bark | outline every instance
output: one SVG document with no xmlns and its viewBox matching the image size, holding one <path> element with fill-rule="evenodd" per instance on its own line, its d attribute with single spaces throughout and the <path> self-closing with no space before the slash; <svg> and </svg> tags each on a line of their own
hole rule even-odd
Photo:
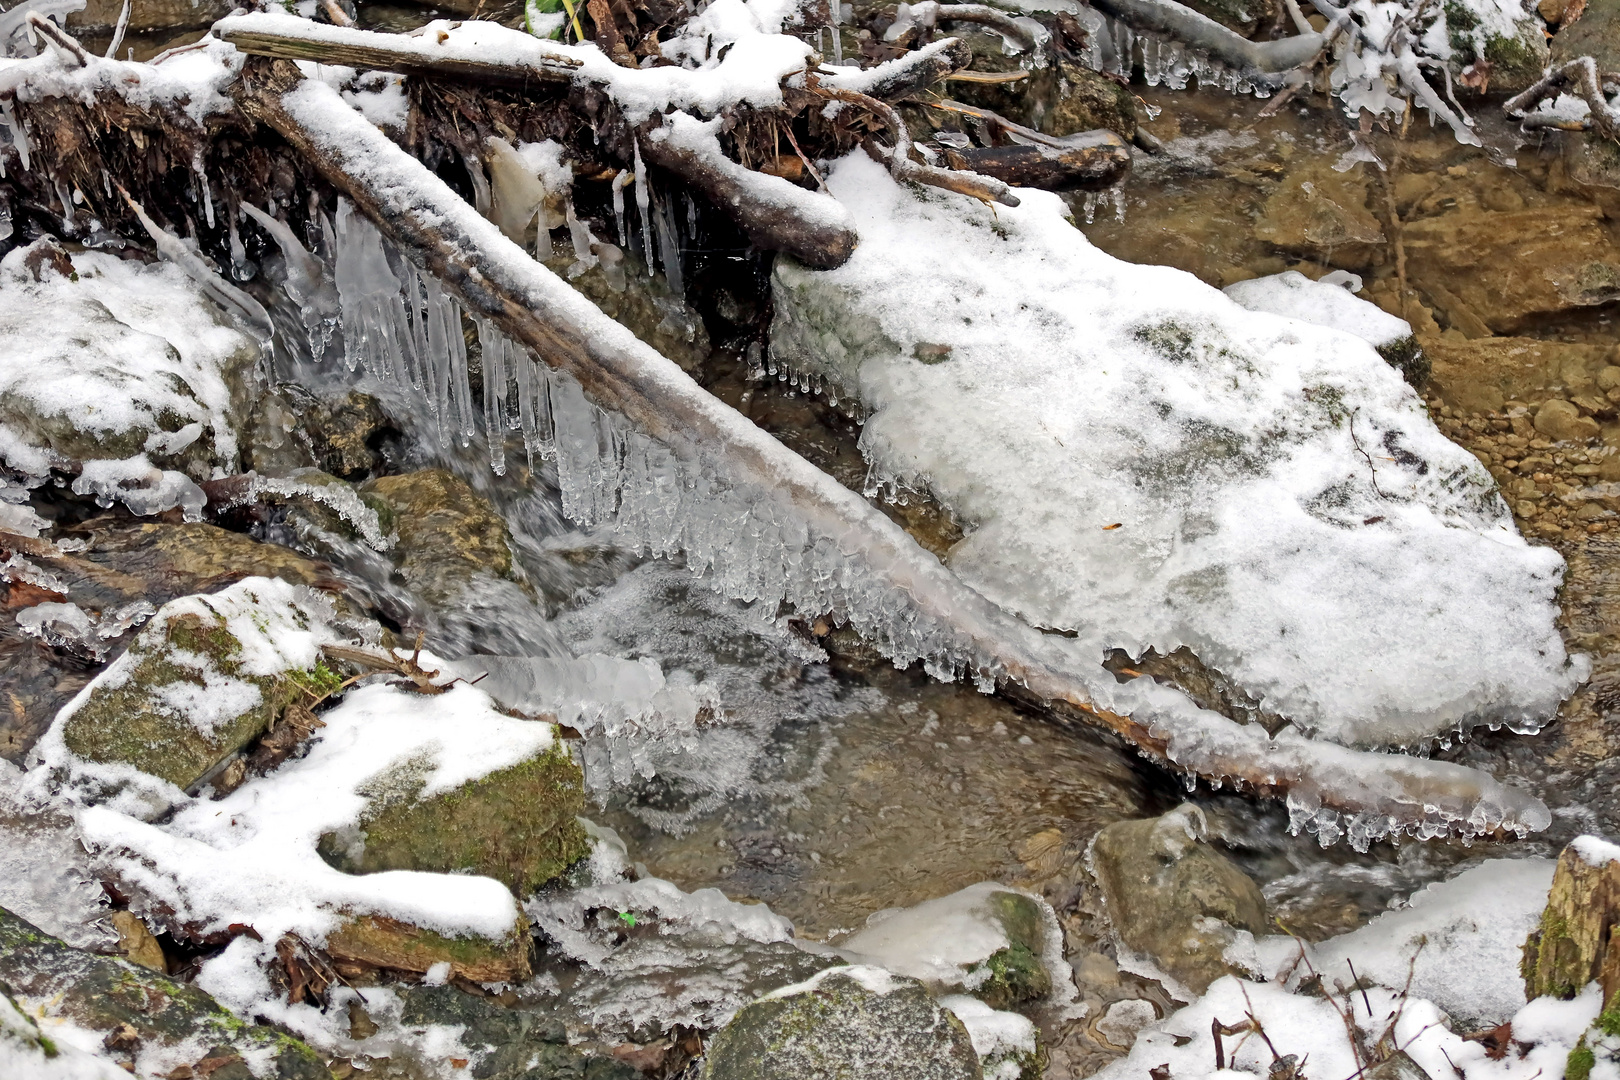
<svg viewBox="0 0 1620 1080">
<path fill-rule="evenodd" d="M 1269 740 L 1256 725 L 1239 725 L 1207 713 L 1175 713 L 1168 719 L 1120 715 L 1096 704 L 1085 677 L 1092 667 L 1112 684 L 1099 665 L 1010 615 L 969 588 L 879 511 L 712 396 L 510 242 L 429 171 L 365 121 L 324 84 L 304 83 L 292 64 L 249 63 L 234 91 L 243 110 L 279 133 L 360 209 L 411 262 L 435 276 L 473 313 L 489 319 L 536 358 L 576 379 L 592 402 L 615 413 L 686 461 L 702 461 L 734 488 L 788 507 L 813 541 L 825 538 L 886 585 L 910 618 L 950 633 L 954 651 L 1017 693 L 1080 715 L 1172 765 L 1272 794 L 1293 793 L 1308 806 L 1375 815 L 1377 827 L 1467 831 L 1546 827 L 1546 808 L 1480 772 L 1440 762 L 1364 753 L 1298 739 Z"/>
<path fill-rule="evenodd" d="M 1571 999 L 1593 980 L 1601 983 L 1604 1006 L 1612 1005 L 1620 987 L 1620 943 L 1613 940 L 1620 925 L 1620 862 L 1609 861 L 1605 854 L 1583 850 L 1593 838 L 1584 837 L 1565 848 L 1558 860 L 1546 908 L 1537 928 L 1531 932 L 1523 950 L 1521 966 L 1527 1000 L 1546 995 Z"/>
<path fill-rule="evenodd" d="M 561 91 L 572 83 L 579 61 L 561 55 L 538 63 L 423 56 L 411 37 L 335 26 L 318 27 L 319 35 L 290 36 L 257 29 L 246 19 L 234 16 L 215 23 L 215 34 L 247 54 L 290 60 L 306 60 L 367 70 L 383 70 L 408 75 L 463 79 L 477 83 L 526 89 L 553 85 Z"/>
<path fill-rule="evenodd" d="M 1091 132 L 1091 140 L 1064 148 L 1033 144 L 967 149 L 952 154 L 962 159 L 961 168 L 995 178 L 1011 185 L 1057 191 L 1106 189 L 1116 185 L 1129 169 L 1131 159 L 1126 143 L 1111 132 Z"/>
</svg>

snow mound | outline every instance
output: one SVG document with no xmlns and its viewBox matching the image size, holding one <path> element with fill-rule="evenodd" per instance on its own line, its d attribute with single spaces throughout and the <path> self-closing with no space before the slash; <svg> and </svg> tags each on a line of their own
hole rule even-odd
<svg viewBox="0 0 1620 1080">
<path fill-rule="evenodd" d="M 869 413 L 860 444 L 871 465 L 871 489 L 926 489 L 968 528 L 947 562 L 969 585 L 1038 626 L 1073 632 L 1087 649 L 1168 652 L 1182 645 L 1308 733 L 1351 745 L 1406 744 L 1485 721 L 1535 730 L 1586 673 L 1585 659 L 1567 657 L 1554 624 L 1561 558 L 1520 538 L 1484 467 L 1434 429 L 1417 397 L 1366 342 L 1340 332 L 1248 311 L 1177 269 L 1126 264 L 1095 250 L 1066 220 L 1058 197 L 1031 190 L 1019 208 L 990 208 L 953 194 L 900 187 L 877 165 L 855 155 L 835 165 L 828 186 L 854 215 L 862 241 L 845 267 L 820 273 L 778 262 L 773 350 L 796 377 L 821 379 Z"/>
<path fill-rule="evenodd" d="M 1345 287 L 1311 280 L 1295 270 L 1279 274 L 1238 282 L 1223 291 L 1239 305 L 1251 311 L 1265 312 L 1343 331 L 1365 340 L 1376 348 L 1395 344 L 1413 335 L 1410 324 L 1369 302 L 1356 297 Z"/>
</svg>

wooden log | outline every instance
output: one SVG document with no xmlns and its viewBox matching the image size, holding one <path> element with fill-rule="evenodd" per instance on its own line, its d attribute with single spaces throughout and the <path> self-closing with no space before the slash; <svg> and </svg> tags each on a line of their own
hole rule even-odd
<svg viewBox="0 0 1620 1080">
<path fill-rule="evenodd" d="M 1303 806 L 1356 815 L 1375 833 L 1408 828 L 1431 834 L 1545 828 L 1550 818 L 1541 802 L 1474 769 L 1399 755 L 1371 754 L 1295 737 L 1269 738 L 1262 729 L 1191 708 L 1180 696 L 1164 715 L 1126 716 L 1096 703 L 1094 694 L 1119 692 L 1096 658 L 1077 654 L 1065 637 L 1044 635 L 969 588 L 879 511 L 718 400 L 505 237 L 420 163 L 396 146 L 324 84 L 304 81 L 292 63 L 249 62 L 232 91 L 243 112 L 277 131 L 362 212 L 414 265 L 435 276 L 468 310 L 491 321 L 539 360 L 572 376 L 595 405 L 611 410 L 684 461 L 707 463 L 734 489 L 784 508 L 813 541 L 826 542 L 888 590 L 888 599 L 912 623 L 949 636 L 953 655 L 970 658 L 975 670 L 1025 696 L 1078 713 L 1159 760 L 1193 773 L 1273 794 L 1291 793 Z M 1166 706 L 1170 690 L 1138 697 L 1149 714 Z"/>
<path fill-rule="evenodd" d="M 461 79 L 482 84 L 530 89 L 543 86 L 567 87 L 573 80 L 580 61 L 563 55 L 493 59 L 437 49 L 438 42 L 426 37 L 384 33 L 308 22 L 297 35 L 287 32 L 291 19 L 253 14 L 227 17 L 215 23 L 214 34 L 247 54 L 290 60 L 300 60 L 411 75 Z"/>
<path fill-rule="evenodd" d="M 1274 76 L 1313 61 L 1326 42 L 1323 34 L 1313 33 L 1264 42 L 1251 41 L 1209 18 L 1173 0 L 1096 0 L 1095 7 L 1100 11 L 1124 22 L 1134 29 L 1179 41 L 1207 53 L 1213 58 L 1237 68 L 1249 77 L 1275 83 Z"/>
<path fill-rule="evenodd" d="M 749 170 L 725 157 L 716 139 L 700 123 L 681 113 L 668 119 L 698 131 L 682 133 L 670 125 L 652 130 L 639 141 L 644 161 L 667 170 L 730 214 L 755 246 L 763 250 L 784 252 L 817 269 L 830 269 L 842 265 L 853 254 L 858 238 L 845 212 L 830 196 L 804 190 L 781 178 Z"/>
<path fill-rule="evenodd" d="M 1558 859 L 1546 908 L 1536 929 L 1531 932 L 1522 952 L 1521 968 L 1527 1000 L 1547 995 L 1570 1000 L 1592 981 L 1600 982 L 1604 1007 L 1611 1007 L 1620 991 L 1620 916 L 1620 847 L 1591 836 L 1580 837 L 1567 846 Z"/>
<path fill-rule="evenodd" d="M 1010 185 L 1057 191 L 1099 190 L 1115 186 L 1130 169 L 1131 159 L 1128 145 L 1113 132 L 1096 131 L 1074 139 L 1065 147 L 1034 143 L 986 148 L 971 148 L 948 153 L 963 160 L 959 167 L 1000 180 Z"/>
</svg>

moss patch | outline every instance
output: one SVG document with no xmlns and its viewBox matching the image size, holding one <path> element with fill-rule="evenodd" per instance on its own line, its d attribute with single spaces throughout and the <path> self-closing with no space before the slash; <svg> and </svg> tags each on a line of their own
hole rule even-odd
<svg viewBox="0 0 1620 1080">
<path fill-rule="evenodd" d="M 325 949 L 335 959 L 374 968 L 421 974 L 440 963 L 449 963 L 453 974 L 474 982 L 520 982 L 530 975 L 528 922 L 520 912 L 512 930 L 499 940 L 474 936 L 450 937 L 401 921 L 377 915 L 356 915 L 328 935 Z"/>
<path fill-rule="evenodd" d="M 424 801 L 417 798 L 422 786 L 420 773 L 407 767 L 367 786 L 373 801 L 361 820 L 361 834 L 326 834 L 318 849 L 328 863 L 350 874 L 400 870 L 477 873 L 497 878 L 521 897 L 531 892 L 589 853 L 587 839 L 576 818 L 584 809 L 583 773 L 559 741 L 540 755 Z"/>
</svg>

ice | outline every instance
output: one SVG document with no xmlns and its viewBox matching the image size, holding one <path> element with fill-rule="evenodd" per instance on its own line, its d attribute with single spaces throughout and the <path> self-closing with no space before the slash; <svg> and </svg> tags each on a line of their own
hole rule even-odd
<svg viewBox="0 0 1620 1080">
<path fill-rule="evenodd" d="M 10 763 L 0 759 L 0 906 L 77 948 L 104 949 L 116 944 L 117 936 L 104 919 L 109 909 L 104 889 L 96 879 L 70 817 L 21 793 L 22 772 Z"/>
<path fill-rule="evenodd" d="M 0 1074 L 11 1080 L 127 1080 L 129 1074 L 107 1058 L 96 1054 L 93 1045 L 88 1049 L 80 1048 L 71 1036 L 78 1033 L 64 1030 L 55 1025 L 42 1032 L 36 1022 L 16 1006 L 6 992 L 0 992 Z"/>
<path fill-rule="evenodd" d="M 1561 559 L 1522 540 L 1479 462 L 1438 434 L 1416 396 L 1365 342 L 1342 333 L 1247 311 L 1180 271 L 1121 263 L 1095 250 L 1063 220 L 1060 200 L 1033 192 L 1019 208 L 987 211 L 956 195 L 910 192 L 856 156 L 838 163 L 828 185 L 855 216 L 863 241 L 844 268 L 812 273 L 778 262 L 772 348 L 798 368 L 817 371 L 871 411 L 860 444 L 883 486 L 927 490 L 970 527 L 946 561 L 972 587 L 1036 625 L 1076 632 L 1081 648 L 1170 651 L 1184 645 L 1305 731 L 1350 745 L 1407 744 L 1459 727 L 1499 722 L 1534 731 L 1586 673 L 1584 659 L 1569 660 L 1553 623 Z M 1382 448 L 1369 464 L 1359 450 Z"/>
<path fill-rule="evenodd" d="M 270 214 L 244 202 L 240 209 L 264 229 L 275 240 L 283 255 L 284 269 L 281 283 L 290 298 L 298 305 L 311 357 L 319 359 L 324 356 L 338 324 L 339 310 L 337 293 L 323 265 L 304 246 L 288 226 Z"/>
<path fill-rule="evenodd" d="M 1018 1080 L 1023 1074 L 1023 1064 L 1019 1057 L 1033 1058 L 1037 1051 L 1037 1033 L 1034 1023 L 1020 1014 L 993 1009 L 976 998 L 964 995 L 948 995 L 939 999 L 939 1003 L 956 1015 L 967 1029 L 974 1049 L 983 1064 L 985 1080 Z"/>
<path fill-rule="evenodd" d="M 1212 777 L 1235 775 L 1287 789 L 1292 824 L 1315 830 L 1325 843 L 1346 835 L 1359 847 L 1396 829 L 1424 835 L 1543 829 L 1550 818 L 1540 801 L 1472 769 L 1415 758 L 1354 752 L 1286 730 L 1277 735 L 1200 709 L 1177 690 L 1143 679 L 1121 684 L 1097 664 L 1108 638 L 1094 627 L 1072 637 L 1043 634 L 972 589 L 918 548 L 866 502 L 704 393 L 684 374 L 548 271 L 317 81 L 307 81 L 282 99 L 320 149 L 351 163 L 381 195 L 380 214 L 436 214 L 445 233 L 477 248 L 486 268 L 566 335 L 603 344 L 593 355 L 612 377 L 678 403 L 681 421 L 633 393 L 614 402 L 656 432 L 657 439 L 593 404 L 571 374 L 532 362 L 515 365 L 521 403 L 530 402 L 537 450 L 554 461 L 565 514 L 583 524 L 609 523 L 639 554 L 677 556 L 725 596 L 757 602 L 762 611 L 788 608 L 847 625 L 901 666 L 917 662 L 942 680 L 970 675 L 986 691 L 1000 679 L 1022 680 L 1034 693 L 1083 699 L 1100 709 L 1136 716 L 1176 766 Z M 1108 313 L 1128 340 L 1123 353 L 1145 360 L 1144 345 L 1178 340 L 1106 291 L 1094 297 L 1053 285 L 1079 256 L 1056 197 L 1031 199 L 1032 207 L 1012 217 L 1007 243 L 1028 244 L 1032 232 L 1059 246 L 1029 259 L 1021 248 L 1008 258 L 1008 272 L 983 274 L 984 251 L 936 247 L 965 228 L 989 235 L 999 226 L 982 206 L 953 206 L 936 222 L 901 213 L 896 221 L 866 222 L 861 251 L 876 248 L 883 263 L 897 226 L 936 248 L 920 255 L 924 282 L 957 268 L 976 267 L 966 300 L 990 288 L 1026 288 L 1032 296 L 1062 293 L 1075 311 Z M 1477 462 L 1448 462 L 1449 474 L 1462 479 L 1462 508 L 1502 531 L 1502 538 L 1479 538 L 1518 560 L 1522 574 L 1497 593 L 1524 600 L 1518 627 L 1495 620 L 1522 650 L 1538 631 L 1560 649 L 1549 612 L 1557 556 L 1523 551 L 1499 503 L 1482 494 Z M 1581 673 L 1559 669 L 1562 652 L 1521 660 L 1521 672 L 1498 665 L 1494 675 L 1554 701 Z M 1104 261 L 1096 265 L 1109 274 L 1170 275 L 1132 292 L 1143 300 L 1190 289 L 1195 309 L 1202 289 L 1183 274 Z M 1280 616 L 1270 598 L 1248 597 L 1225 624 L 1241 635 Z M 1246 313 L 1235 327 L 1278 349 L 1298 341 L 1265 317 Z M 1028 482 L 1051 434 L 1021 432 L 1019 476 Z M 900 189 L 880 171 L 865 189 L 889 213 L 905 209 L 886 194 Z M 1286 652 L 1274 660 L 1278 678 L 1322 675 Z M 1195 479 L 1243 480 L 1242 471 L 1214 463 L 1191 470 Z M 1413 427 L 1424 451 L 1460 453 L 1430 428 Z M 1278 543 L 1265 520 L 1238 517 L 1260 545 Z M 908 281 L 871 305 L 878 315 L 917 290 Z M 1181 582 L 1194 610 L 1212 610 L 1196 576 Z M 1007 553 L 1022 566 L 1060 567 L 1062 558 L 1030 557 L 1009 544 Z M 1327 427 L 1314 433 L 1340 452 L 1354 440 Z M 1228 318 L 1241 309 L 1206 289 L 1219 303 L 1207 315 Z M 1145 466 L 1174 465 L 1175 440 Z M 1373 395 L 1409 394 L 1403 384 L 1379 385 L 1374 378 Z M 1244 399 L 1236 411 L 1248 425 L 1257 421 L 1254 404 Z M 997 429 L 990 445 L 1008 454 L 1007 432 Z M 841 193 L 845 204 L 862 202 L 858 183 Z M 1145 467 L 1138 453 L 1120 468 L 1122 475 Z M 1351 624 L 1368 639 L 1383 640 L 1372 625 Z M 1022 294 L 998 310 L 1029 310 Z M 1207 408 L 1189 387 L 1183 407 Z M 1260 483 L 1240 490 L 1262 496 L 1277 489 Z M 1025 413 L 1036 416 L 1059 394 L 1050 394 Z M 877 478 L 891 484 L 911 478 L 890 470 Z M 1427 525 L 1420 506 L 1401 521 Z M 849 326 L 865 334 L 878 324 L 868 318 Z M 1040 350 L 1049 363 L 1065 353 L 1056 346 Z M 981 408 L 966 423 L 995 423 Z M 1021 282 L 1030 267 L 1039 267 L 1039 283 Z M 952 195 L 912 194 L 911 200 L 955 199 Z M 858 178 L 859 161 L 853 158 L 840 166 Z M 997 332 L 994 313 L 976 333 Z M 1258 569 L 1248 552 L 1235 569 Z M 1042 499 L 1019 497 L 1020 506 L 1039 507 Z M 1189 509 L 1179 492 L 1170 512 Z M 1412 678 L 1427 678 L 1431 670 L 1411 668 Z M 1220 429 L 1193 427 L 1199 439 Z M 930 311 L 930 335 L 942 325 Z M 1073 340 L 1097 340 L 1089 329 Z M 1134 529 L 1113 539 L 1135 541 Z M 1085 503 L 1063 504 L 1075 514 Z M 1211 650 L 1216 665 L 1229 658 Z"/>
<path fill-rule="evenodd" d="M 1226 295 L 1248 310 L 1265 312 L 1343 331 L 1365 340 L 1376 348 L 1394 345 L 1413 336 L 1412 328 L 1406 321 L 1388 313 L 1370 302 L 1356 298 L 1351 289 L 1325 281 L 1313 281 L 1295 270 L 1239 282 L 1225 288 Z"/>
<path fill-rule="evenodd" d="M 599 792 L 622 788 L 638 776 L 647 780 L 656 775 L 655 753 L 661 758 L 696 746 L 692 737 L 702 713 L 713 714 L 719 707 L 718 697 L 710 686 L 667 680 L 658 663 L 650 659 L 626 659 L 595 653 L 566 659 L 475 655 L 451 666 L 504 706 L 525 715 L 544 716 L 585 735 L 583 761 L 588 785 Z"/>
</svg>

